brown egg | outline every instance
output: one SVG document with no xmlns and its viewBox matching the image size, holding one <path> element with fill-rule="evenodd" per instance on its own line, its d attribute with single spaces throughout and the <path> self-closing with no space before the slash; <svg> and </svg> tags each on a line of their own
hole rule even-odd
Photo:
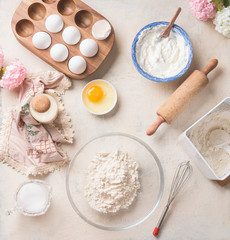
<svg viewBox="0 0 230 240">
<path fill-rule="evenodd" d="M 41 123 L 47 124 L 53 122 L 56 118 L 58 114 L 58 106 L 56 101 L 55 98 L 48 94 L 39 94 L 33 98 L 30 104 L 30 113 L 34 119 Z"/>
<path fill-rule="evenodd" d="M 48 97 L 44 95 L 37 95 L 33 100 L 32 105 L 34 110 L 40 113 L 46 112 L 50 107 L 50 101 Z"/>
</svg>

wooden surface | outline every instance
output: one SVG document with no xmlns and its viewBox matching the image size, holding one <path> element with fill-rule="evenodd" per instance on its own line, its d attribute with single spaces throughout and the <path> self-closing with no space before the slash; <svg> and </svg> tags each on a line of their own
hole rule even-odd
<svg viewBox="0 0 230 240">
<path fill-rule="evenodd" d="M 37 0 L 36 2 L 32 0 L 23 0 L 16 10 L 13 16 L 11 25 L 14 33 L 19 42 L 36 55 L 58 70 L 75 79 L 84 79 L 95 71 L 102 63 L 112 48 L 114 41 L 114 32 L 113 27 L 109 37 L 102 41 L 94 39 L 91 33 L 92 27 L 95 22 L 101 19 L 105 19 L 103 16 L 80 0 L 75 0 L 75 3 L 71 0 L 54 1 L 50 0 Z M 82 55 L 79 48 L 81 41 L 87 38 L 91 38 L 95 40 L 99 46 L 99 50 L 96 56 L 89 58 Z M 40 50 L 34 47 L 32 43 L 32 38 L 35 33 L 40 31 L 44 31 L 50 34 L 52 41 L 51 45 L 48 49 Z M 61 43 L 67 46 L 69 50 L 69 57 L 63 62 L 55 62 L 50 56 L 50 50 L 53 45 L 58 43 Z M 45 26 L 45 19 L 52 14 L 57 14 L 61 16 L 64 22 L 63 30 L 58 33 L 50 33 Z M 69 45 L 65 43 L 62 37 L 62 31 L 69 26 L 74 26 L 78 28 L 81 33 L 81 40 L 75 45 Z M 81 74 L 75 74 L 68 70 L 68 62 L 70 58 L 77 55 L 81 56 L 87 61 L 87 67 L 85 72 Z"/>
</svg>

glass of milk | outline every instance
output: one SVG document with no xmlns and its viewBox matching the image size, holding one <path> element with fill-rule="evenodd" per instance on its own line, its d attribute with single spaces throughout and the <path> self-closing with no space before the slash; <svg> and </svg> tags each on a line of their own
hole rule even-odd
<svg viewBox="0 0 230 240">
<path fill-rule="evenodd" d="M 51 203 L 51 198 L 52 198 L 51 194 L 52 190 L 51 186 L 45 182 L 40 180 L 32 180 L 21 184 L 17 190 L 16 195 L 15 193 L 16 206 L 13 208 L 7 211 L 7 214 L 10 215 L 15 212 L 18 212 L 26 216 L 39 216 L 45 214 L 49 207 Z"/>
</svg>

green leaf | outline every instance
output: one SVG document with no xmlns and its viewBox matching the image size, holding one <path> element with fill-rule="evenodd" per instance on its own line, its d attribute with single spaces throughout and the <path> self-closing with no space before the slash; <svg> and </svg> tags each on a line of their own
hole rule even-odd
<svg viewBox="0 0 230 240">
<path fill-rule="evenodd" d="M 6 70 L 6 69 L 2 67 L 0 70 L 0 79 L 1 79 L 3 75 Z"/>
<path fill-rule="evenodd" d="M 217 5 L 218 12 L 219 11 L 223 10 L 222 9 L 222 0 L 213 0 L 210 2 L 218 4 Z M 230 0 L 226 0 L 228 1 Z"/>
<path fill-rule="evenodd" d="M 224 6 L 226 7 L 230 6 L 230 0 L 224 0 Z"/>
</svg>

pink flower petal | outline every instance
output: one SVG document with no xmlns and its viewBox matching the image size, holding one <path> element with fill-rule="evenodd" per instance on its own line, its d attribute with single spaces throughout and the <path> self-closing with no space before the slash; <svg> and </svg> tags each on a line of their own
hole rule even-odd
<svg viewBox="0 0 230 240">
<path fill-rule="evenodd" d="M 26 76 L 26 70 L 24 66 L 20 63 L 18 59 L 15 59 L 12 64 L 12 65 L 7 66 L 1 81 L 1 84 L 3 88 L 12 89 L 18 87 L 24 80 Z"/>
<path fill-rule="evenodd" d="M 198 20 L 206 21 L 215 17 L 217 5 L 215 3 L 211 3 L 211 0 L 190 0 L 189 3 L 191 11 L 195 16 Z"/>
<path fill-rule="evenodd" d="M 4 59 L 4 54 L 2 48 L 0 48 L 0 70 L 2 68 Z"/>
</svg>

